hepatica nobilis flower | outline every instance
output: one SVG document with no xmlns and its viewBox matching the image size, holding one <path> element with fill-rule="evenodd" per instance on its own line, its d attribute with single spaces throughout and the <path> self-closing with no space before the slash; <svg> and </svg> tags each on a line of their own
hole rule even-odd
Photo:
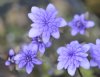
<svg viewBox="0 0 100 77">
<path fill-rule="evenodd" d="M 37 52 L 33 47 L 32 49 L 31 45 L 24 45 L 21 50 L 20 53 L 15 56 L 14 59 L 16 63 L 17 65 L 18 63 L 18 67 L 21 68 L 25 67 L 26 69 L 26 71 L 29 75 L 31 73 L 33 69 L 35 64 L 38 65 L 42 64 L 42 62 L 38 59 L 37 58 Z"/>
<path fill-rule="evenodd" d="M 44 43 L 47 43 L 49 41 L 50 37 L 51 36 L 52 36 L 57 39 L 60 37 L 59 28 L 60 27 L 62 27 L 68 24 L 66 22 L 62 17 L 58 17 L 57 19 L 57 14 L 58 12 L 54 6 L 53 4 L 49 4 L 46 9 L 45 11 L 44 9 L 33 6 L 31 10 L 31 13 L 28 13 L 28 17 L 35 23 L 31 24 L 31 28 L 32 27 L 29 32 L 29 37 L 33 37 L 31 38 L 38 36 L 40 36 L 41 34 Z"/>
<path fill-rule="evenodd" d="M 30 43 L 33 48 L 36 44 L 37 48 L 37 51 L 40 51 L 43 55 L 45 51 L 45 48 L 47 48 L 51 46 L 51 42 L 50 41 L 46 43 L 43 43 L 42 38 L 39 36 L 32 38 L 32 42 Z"/>
<path fill-rule="evenodd" d="M 93 27 L 95 25 L 93 21 L 89 20 L 86 19 L 84 14 L 80 14 L 82 15 L 75 15 L 72 21 L 70 21 L 68 25 L 69 25 L 70 28 L 71 26 L 71 33 L 74 37 L 77 33 L 79 33 L 83 35 L 84 34 L 86 29 L 89 28 Z"/>
<path fill-rule="evenodd" d="M 87 44 L 82 45 L 77 42 L 79 41 L 73 41 L 69 44 L 68 44 L 64 47 L 62 47 L 58 48 L 57 52 L 59 56 L 58 59 L 59 63 L 58 61 L 57 69 L 60 70 L 64 68 L 65 70 L 66 68 L 68 72 L 72 77 L 74 75 L 77 68 L 79 68 L 79 66 L 84 67 L 82 68 L 89 69 L 90 67 L 90 66 L 89 62 L 87 58 L 88 54 L 86 53 L 89 49 L 89 45 Z"/>
<path fill-rule="evenodd" d="M 94 44 L 90 44 L 91 48 L 90 46 L 90 57 L 91 55 L 90 65 L 93 67 L 98 66 L 100 69 L 100 39 L 97 39 L 96 41 L 96 45 Z"/>
<path fill-rule="evenodd" d="M 14 60 L 15 53 L 13 49 L 10 49 L 9 52 L 8 59 L 5 63 L 6 66 L 8 66 L 16 62 Z"/>
</svg>

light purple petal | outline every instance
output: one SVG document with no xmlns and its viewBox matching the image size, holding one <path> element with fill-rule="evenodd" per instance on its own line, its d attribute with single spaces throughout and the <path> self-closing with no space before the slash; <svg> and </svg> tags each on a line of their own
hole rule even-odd
<svg viewBox="0 0 100 77">
<path fill-rule="evenodd" d="M 90 65 L 93 67 L 97 66 L 97 64 L 94 60 L 90 60 Z"/>
<path fill-rule="evenodd" d="M 59 27 L 63 27 L 67 25 L 67 23 L 62 17 L 61 19 L 60 23 L 61 22 L 59 26 Z"/>
<path fill-rule="evenodd" d="M 59 54 L 63 54 L 61 53 L 67 50 L 66 49 L 65 47 L 61 47 L 57 49 L 57 53 Z"/>
<path fill-rule="evenodd" d="M 34 67 L 35 66 L 31 63 L 27 63 L 26 67 L 26 71 L 29 75 L 31 73 Z"/>
<path fill-rule="evenodd" d="M 85 58 L 80 62 L 80 66 L 84 68 L 85 69 L 89 69 L 90 68 L 90 64 L 87 58 Z"/>
<path fill-rule="evenodd" d="M 69 27 L 72 27 L 73 26 L 73 22 L 70 21 L 68 24 Z"/>
<path fill-rule="evenodd" d="M 31 28 L 28 35 L 30 35 L 28 36 L 32 38 L 38 36 L 42 33 L 41 32 L 40 30 L 35 28 Z"/>
<path fill-rule="evenodd" d="M 78 60 L 82 61 L 83 58 L 82 57 L 87 57 L 88 55 L 87 53 L 83 53 L 81 52 L 76 54 L 78 56 L 76 58 Z M 81 57 L 80 56 L 81 56 Z"/>
<path fill-rule="evenodd" d="M 86 52 L 90 49 L 90 45 L 88 44 L 84 44 L 83 46 L 84 52 Z"/>
<path fill-rule="evenodd" d="M 72 36 L 75 36 L 78 32 L 76 30 L 72 30 L 71 33 Z"/>
<path fill-rule="evenodd" d="M 47 12 L 50 12 L 55 13 L 55 11 L 57 15 L 57 11 L 54 5 L 50 3 L 50 5 L 49 3 L 46 9 Z"/>
<path fill-rule="evenodd" d="M 33 63 L 39 65 L 43 64 L 41 63 L 43 62 L 37 59 L 33 59 Z"/>
<path fill-rule="evenodd" d="M 86 15 L 82 14 L 80 16 L 81 21 L 83 21 L 84 23 L 85 16 Z"/>
<path fill-rule="evenodd" d="M 39 12 L 40 9 L 38 7 L 34 6 L 31 8 L 31 12 L 34 14 L 37 14 L 35 13 Z"/>
<path fill-rule="evenodd" d="M 58 12 L 53 4 L 48 4 L 48 5 L 46 9 L 46 13 L 50 19 L 49 21 L 54 21 L 54 19 L 55 19 Z"/>
<path fill-rule="evenodd" d="M 17 54 L 14 58 L 15 62 L 16 60 L 20 60 L 20 59 L 22 55 L 21 54 Z"/>
<path fill-rule="evenodd" d="M 65 62 L 63 61 L 59 62 L 57 65 L 57 69 L 60 70 L 64 68 Z"/>
<path fill-rule="evenodd" d="M 22 50 L 23 48 L 23 52 L 21 53 L 25 54 L 29 54 L 29 52 L 28 52 L 29 50 L 31 54 L 33 54 L 37 53 L 38 47 L 39 46 L 35 43 L 32 43 L 31 41 L 31 43 L 23 45 Z"/>
<path fill-rule="evenodd" d="M 74 17 L 75 21 L 79 20 L 80 18 L 80 16 L 79 15 L 75 15 Z"/>
<path fill-rule="evenodd" d="M 28 47 L 31 51 L 37 51 L 38 49 L 38 45 L 35 43 L 30 43 Z"/>
<path fill-rule="evenodd" d="M 40 13 L 40 9 L 37 7 L 35 6 L 31 8 L 31 12 L 33 13 L 28 13 L 28 17 L 34 22 L 39 21 L 37 20 L 38 18 L 41 14 Z"/>
<path fill-rule="evenodd" d="M 74 45 L 78 45 L 79 47 L 79 43 L 77 40 L 73 41 L 69 44 L 73 46 Z"/>
<path fill-rule="evenodd" d="M 88 21 L 86 27 L 89 28 L 93 27 L 95 24 L 93 21 Z"/>
<path fill-rule="evenodd" d="M 67 72 L 68 70 L 68 73 L 72 76 L 74 76 L 76 69 L 76 67 L 72 68 L 69 66 Z"/>
<path fill-rule="evenodd" d="M 90 46 L 90 49 L 94 46 L 96 45 L 92 43 L 87 44 Z"/>
<path fill-rule="evenodd" d="M 28 51 L 28 46 L 29 45 L 26 44 L 22 45 L 23 52 L 26 53 L 27 49 Z"/>
<path fill-rule="evenodd" d="M 25 66 L 26 62 L 23 60 L 24 61 L 20 61 L 18 65 L 19 68 L 23 68 Z"/>
<path fill-rule="evenodd" d="M 49 41 L 50 42 L 46 43 L 46 45 L 44 46 L 49 47 L 53 44 Z"/>
<path fill-rule="evenodd" d="M 71 61 L 70 59 L 69 61 L 69 58 L 64 59 L 66 60 L 66 63 L 64 67 L 65 69 L 69 68 L 67 67 L 72 64 Z"/>
<path fill-rule="evenodd" d="M 53 32 L 52 35 L 52 36 L 57 39 L 61 36 L 60 35 L 59 31 L 55 31 L 57 32 Z"/>
<path fill-rule="evenodd" d="M 85 32 L 85 30 L 81 30 L 80 33 L 81 34 L 83 35 Z"/>
<path fill-rule="evenodd" d="M 8 61 L 6 61 L 5 64 L 7 66 L 9 66 L 11 63 Z"/>
<path fill-rule="evenodd" d="M 57 61 L 61 61 L 65 59 L 67 57 L 60 55 L 57 60 Z"/>
<path fill-rule="evenodd" d="M 48 42 L 49 42 L 50 37 L 50 33 L 45 33 L 45 31 L 42 35 L 42 39 L 45 44 Z"/>
<path fill-rule="evenodd" d="M 40 11 L 35 14 L 31 13 L 28 13 L 28 17 L 33 21 L 31 22 L 37 23 L 41 23 L 42 21 L 40 20 L 43 20 L 43 16 L 41 16 L 45 14 L 42 13 L 42 15 Z"/>
<path fill-rule="evenodd" d="M 44 44 L 40 44 L 42 45 L 39 45 L 39 50 L 43 55 L 45 51 L 45 47 Z"/>
<path fill-rule="evenodd" d="M 100 45 L 100 39 L 96 39 L 96 44 L 99 45 Z"/>
<path fill-rule="evenodd" d="M 81 53 L 80 54 L 78 53 L 76 54 L 75 60 L 77 60 L 77 61 L 82 61 L 83 60 L 83 57 L 87 57 L 87 55 L 85 55 L 85 53 L 84 54 L 82 54 Z M 85 56 L 84 56 L 85 55 Z"/>
<path fill-rule="evenodd" d="M 28 16 L 31 20 L 32 21 L 34 22 L 35 18 L 32 13 L 28 13 Z"/>
<path fill-rule="evenodd" d="M 31 27 L 35 28 L 39 28 L 42 27 L 41 24 L 34 23 L 30 25 L 32 26 Z"/>
<path fill-rule="evenodd" d="M 11 56 L 15 54 L 12 48 L 11 50 L 10 48 L 9 53 L 10 57 Z"/>
</svg>

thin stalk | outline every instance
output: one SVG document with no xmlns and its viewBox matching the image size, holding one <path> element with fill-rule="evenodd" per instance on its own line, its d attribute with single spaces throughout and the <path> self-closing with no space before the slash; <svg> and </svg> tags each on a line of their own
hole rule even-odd
<svg viewBox="0 0 100 77">
<path fill-rule="evenodd" d="M 79 68 L 78 67 L 78 72 L 80 76 L 80 77 L 84 77 L 83 76 Z"/>
</svg>

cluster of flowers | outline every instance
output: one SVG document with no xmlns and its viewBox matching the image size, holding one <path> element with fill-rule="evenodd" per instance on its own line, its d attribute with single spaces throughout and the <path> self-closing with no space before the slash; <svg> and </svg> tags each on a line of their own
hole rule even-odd
<svg viewBox="0 0 100 77">
<path fill-rule="evenodd" d="M 29 75 L 32 71 L 32 68 L 33 70 L 35 64 L 38 65 L 42 64 L 42 61 L 39 60 L 37 56 L 37 52 L 39 51 L 40 53 L 44 54 L 45 50 L 45 48 L 50 47 L 51 45 L 50 37 L 55 37 L 53 38 L 58 39 L 60 36 L 59 27 L 63 27 L 69 25 L 67 26 L 71 27 L 71 34 L 74 36 L 79 33 L 81 34 L 85 34 L 85 30 L 94 26 L 94 22 L 86 19 L 84 14 L 80 15 L 75 15 L 73 19 L 68 23 L 61 17 L 57 17 L 58 12 L 54 6 L 53 4 L 49 4 L 45 10 L 41 8 L 35 7 L 37 6 L 32 7 L 31 12 L 32 13 L 28 13 L 28 17 L 35 23 L 32 23 L 31 26 L 32 27 L 29 31 L 28 36 L 33 39 L 32 40 L 30 44 L 22 46 L 18 54 L 15 54 L 13 49 L 12 48 L 9 52 L 9 56 L 8 59 L 5 63 L 5 65 L 9 66 L 12 62 L 13 63 L 17 64 L 19 68 L 23 68 L 24 66 L 26 69 L 26 71 Z M 57 69 L 60 70 L 64 68 L 65 69 L 67 69 L 69 74 L 73 76 L 75 73 L 76 69 L 80 67 L 80 66 L 86 69 L 89 69 L 91 65 L 92 66 L 96 66 L 98 65 L 100 69 L 100 48 L 99 50 L 100 45 L 100 41 L 98 38 L 96 41 L 96 45 L 92 44 L 93 43 L 85 44 L 81 44 L 76 40 L 77 41 L 73 41 L 69 44 L 68 44 L 64 47 L 62 47 L 58 48 L 57 52 L 59 56 L 58 58 L 58 62 Z M 88 57 L 87 51 L 89 51 L 91 59 L 89 63 Z"/>
</svg>

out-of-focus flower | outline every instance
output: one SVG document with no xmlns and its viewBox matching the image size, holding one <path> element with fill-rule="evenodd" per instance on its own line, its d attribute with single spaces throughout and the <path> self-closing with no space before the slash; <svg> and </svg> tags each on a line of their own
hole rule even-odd
<svg viewBox="0 0 100 77">
<path fill-rule="evenodd" d="M 93 67 L 98 66 L 100 69 L 100 39 L 97 39 L 96 41 L 96 45 L 94 44 L 90 44 L 91 48 L 90 46 L 90 55 L 92 59 L 90 61 L 90 65 Z"/>
<path fill-rule="evenodd" d="M 43 42 L 41 37 L 39 36 L 34 38 L 33 38 L 31 43 L 30 43 L 33 48 L 36 44 L 37 48 L 37 52 L 39 50 L 43 55 L 45 51 L 46 46 L 47 47 L 50 47 L 51 46 L 51 42 L 47 42 L 46 44 L 44 43 Z"/>
<path fill-rule="evenodd" d="M 95 24 L 93 21 L 87 20 L 86 19 L 84 14 L 79 15 L 81 16 L 77 15 L 75 15 L 72 21 L 70 21 L 68 25 L 70 26 L 72 30 L 71 29 L 71 33 L 74 37 L 77 33 L 79 33 L 83 35 L 84 34 L 86 29 L 89 28 L 93 27 Z"/>
<path fill-rule="evenodd" d="M 79 68 L 79 66 L 84 67 L 82 68 L 89 69 L 90 68 L 90 64 L 87 58 L 88 54 L 86 53 L 89 49 L 89 45 L 88 44 L 82 45 L 77 42 L 79 41 L 72 41 L 71 43 L 66 45 L 66 47 L 62 47 L 58 48 L 57 52 L 59 55 L 58 60 L 59 62 L 57 66 L 57 69 L 60 70 L 64 68 L 65 70 L 66 68 L 68 72 L 72 77 L 74 75 L 77 68 Z"/>
<path fill-rule="evenodd" d="M 36 52 L 35 48 L 31 47 L 31 45 L 24 45 L 21 50 L 20 53 L 15 56 L 14 59 L 16 63 L 17 65 L 18 63 L 18 67 L 21 68 L 26 67 L 26 71 L 29 75 L 31 73 L 34 67 L 34 64 L 39 65 L 43 63 L 41 61 L 37 59 L 37 50 Z"/>
<path fill-rule="evenodd" d="M 13 49 L 10 49 L 9 51 L 9 55 L 8 59 L 5 63 L 6 66 L 8 66 L 14 63 L 15 63 L 14 58 L 15 54 Z"/>
<path fill-rule="evenodd" d="M 34 23 L 30 26 L 32 27 L 29 32 L 29 37 L 35 38 L 33 37 L 40 36 L 41 34 L 44 43 L 47 43 L 49 41 L 50 37 L 51 36 L 52 36 L 57 39 L 60 37 L 59 28 L 60 27 L 62 27 L 68 24 L 66 22 L 62 17 L 58 17 L 58 19 L 56 16 L 58 12 L 57 11 L 53 4 L 49 4 L 46 9 L 47 10 L 45 10 L 41 8 L 35 7 L 36 6 L 32 7 L 31 11 L 32 12 L 28 14 L 28 16 Z"/>
</svg>

